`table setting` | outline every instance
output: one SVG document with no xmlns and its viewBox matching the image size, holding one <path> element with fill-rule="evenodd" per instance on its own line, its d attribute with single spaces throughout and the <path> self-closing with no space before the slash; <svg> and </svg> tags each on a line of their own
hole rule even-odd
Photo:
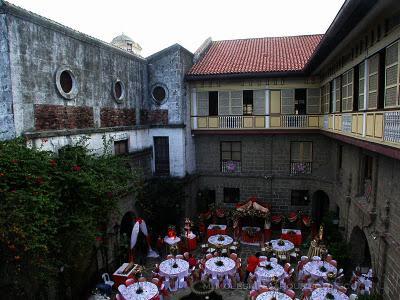
<svg viewBox="0 0 400 300">
<path fill-rule="evenodd" d="M 287 255 L 294 251 L 295 246 L 294 245 L 291 241 L 280 239 L 276 240 L 272 240 L 268 243 L 272 248 L 273 252 L 277 254 L 278 255 Z"/>
<path fill-rule="evenodd" d="M 257 296 L 256 300 L 291 300 L 291 298 L 287 295 L 283 293 L 274 291 L 266 291 L 268 292 L 264 292 Z"/>
<path fill-rule="evenodd" d="M 227 235 L 222 235 L 222 234 L 220 235 L 214 235 L 209 237 L 208 239 L 208 243 L 216 247 L 217 248 L 226 248 L 231 244 L 233 243 L 233 238 Z"/>
<path fill-rule="evenodd" d="M 283 267 L 277 263 L 265 261 L 261 261 L 255 271 L 255 275 L 259 284 L 262 281 L 270 282 L 275 277 L 279 280 L 283 278 L 285 272 Z"/>
<path fill-rule="evenodd" d="M 171 258 L 173 259 L 168 259 L 160 263 L 159 268 L 159 272 L 161 276 L 170 278 L 172 277 L 176 277 L 180 278 L 184 277 L 188 275 L 189 263 L 186 261 L 182 259 L 175 259 Z"/>
<path fill-rule="evenodd" d="M 304 266 L 303 270 L 314 278 L 319 279 L 324 279 L 330 276 L 331 274 L 336 275 L 337 273 L 337 268 L 327 262 L 323 261 L 311 261 L 304 265 Z"/>
<path fill-rule="evenodd" d="M 236 265 L 235 261 L 227 257 L 214 257 L 206 261 L 205 265 L 205 269 L 206 273 L 213 275 L 219 276 L 232 275 L 236 272 Z"/>
<path fill-rule="evenodd" d="M 348 300 L 349 298 L 347 295 L 340 291 L 334 288 L 318 288 L 313 291 L 311 295 L 311 299 L 316 300 Z"/>
<path fill-rule="evenodd" d="M 127 300 L 149 300 L 153 298 L 158 295 L 158 287 L 154 284 L 150 282 L 137 282 L 127 287 L 122 294 L 123 297 Z"/>
</svg>

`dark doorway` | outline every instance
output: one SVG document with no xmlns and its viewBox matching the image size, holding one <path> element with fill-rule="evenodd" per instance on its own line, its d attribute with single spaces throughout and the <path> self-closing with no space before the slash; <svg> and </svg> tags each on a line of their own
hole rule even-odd
<svg viewBox="0 0 400 300">
<path fill-rule="evenodd" d="M 368 269 L 372 267 L 371 262 L 371 256 L 369 248 L 367 239 L 365 233 L 359 228 L 361 227 L 355 226 L 351 234 L 350 241 L 350 245 L 352 261 L 352 269 L 358 266 L 362 268 Z"/>
<path fill-rule="evenodd" d="M 209 116 L 217 116 L 218 114 L 218 92 L 216 91 L 210 91 L 209 94 Z"/>
<path fill-rule="evenodd" d="M 306 114 L 306 89 L 295 89 L 295 114 L 304 115 Z"/>
<path fill-rule="evenodd" d="M 318 190 L 313 194 L 312 201 L 312 217 L 318 228 L 322 221 L 329 211 L 329 198 L 326 193 L 320 190 Z"/>
<path fill-rule="evenodd" d="M 154 137 L 154 145 L 155 167 L 155 175 L 164 176 L 168 176 L 170 173 L 169 151 L 169 138 L 167 137 Z"/>
<path fill-rule="evenodd" d="M 120 233 L 121 235 L 125 234 L 130 237 L 132 230 L 134 224 L 133 223 L 136 217 L 134 212 L 132 211 L 128 211 L 123 217 L 121 223 L 120 229 Z"/>
</svg>

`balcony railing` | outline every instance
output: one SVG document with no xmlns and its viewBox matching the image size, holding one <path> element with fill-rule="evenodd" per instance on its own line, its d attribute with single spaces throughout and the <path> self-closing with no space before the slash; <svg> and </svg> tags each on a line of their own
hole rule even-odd
<svg viewBox="0 0 400 300">
<path fill-rule="evenodd" d="M 308 120 L 307 115 L 283 115 L 281 116 L 282 120 L 282 127 L 302 128 L 304 128 L 308 127 Z"/>
<path fill-rule="evenodd" d="M 384 140 L 386 141 L 399 143 L 400 141 L 400 112 L 386 112 L 384 115 Z"/>
<path fill-rule="evenodd" d="M 219 125 L 220 124 L 219 128 L 228 129 L 232 129 L 243 128 L 243 116 L 220 116 L 218 117 L 219 121 Z"/>
<path fill-rule="evenodd" d="M 241 172 L 241 161 L 234 161 L 230 160 L 228 161 L 222 161 L 221 164 L 221 172 L 224 173 L 237 173 Z"/>
<path fill-rule="evenodd" d="M 311 174 L 312 172 L 312 162 L 291 162 L 290 165 L 290 175 L 304 175 Z"/>
</svg>

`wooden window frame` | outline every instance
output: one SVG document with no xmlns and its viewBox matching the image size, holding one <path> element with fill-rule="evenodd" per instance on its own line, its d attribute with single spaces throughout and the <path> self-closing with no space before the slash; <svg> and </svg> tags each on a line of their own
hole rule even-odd
<svg viewBox="0 0 400 300">
<path fill-rule="evenodd" d="M 385 48 L 385 52 L 389 48 L 393 46 L 397 43 L 398 53 L 397 58 L 397 62 L 389 65 L 386 65 L 386 60 L 385 63 L 385 70 L 384 79 L 385 77 L 384 84 L 384 108 L 398 108 L 400 105 L 400 40 L 397 40 L 397 41 L 389 45 Z M 393 66 L 397 66 L 397 82 L 396 84 L 386 85 L 387 79 L 387 70 Z M 392 88 L 396 86 L 396 94 L 397 104 L 395 105 L 386 105 L 386 99 L 387 89 Z"/>
</svg>

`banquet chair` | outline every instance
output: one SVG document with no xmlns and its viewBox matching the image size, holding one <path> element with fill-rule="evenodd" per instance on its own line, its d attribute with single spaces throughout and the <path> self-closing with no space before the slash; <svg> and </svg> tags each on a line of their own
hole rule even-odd
<svg viewBox="0 0 400 300">
<path fill-rule="evenodd" d="M 152 283 L 158 286 L 160 285 L 160 280 L 157 278 L 152 278 L 151 281 Z"/>
<path fill-rule="evenodd" d="M 271 259 L 270 257 L 270 262 L 277 263 L 278 263 L 278 259 L 274 257 L 272 257 Z"/>
<path fill-rule="evenodd" d="M 118 294 L 116 294 L 116 298 L 114 299 L 119 300 L 125 300 L 125 299 L 122 295 Z"/>
<path fill-rule="evenodd" d="M 287 256 L 283 254 L 279 254 L 281 255 L 278 255 L 278 258 L 280 262 L 286 262 L 287 260 Z"/>
<path fill-rule="evenodd" d="M 188 260 L 189 258 L 189 252 L 184 252 L 184 254 L 183 255 L 185 260 Z"/>
<path fill-rule="evenodd" d="M 179 283 L 177 277 L 172 277 L 171 279 L 170 277 L 169 284 L 169 289 L 171 292 L 175 292 L 179 289 L 178 288 Z"/>
<path fill-rule="evenodd" d="M 212 258 L 214 256 L 210 253 L 209 252 L 206 256 L 206 260 L 208 260 Z"/>
<path fill-rule="evenodd" d="M 135 280 L 132 278 L 128 278 L 125 282 L 126 287 L 127 287 L 135 283 Z"/>
<path fill-rule="evenodd" d="M 227 257 L 228 256 L 228 252 L 227 249 L 222 249 L 221 252 L 221 256 L 226 256 Z"/>
<path fill-rule="evenodd" d="M 326 283 L 326 282 L 322 284 L 322 287 L 325 288 L 333 288 L 333 285 L 329 283 Z"/>
<path fill-rule="evenodd" d="M 350 300 L 357 300 L 358 298 L 359 297 L 355 294 L 350 294 L 349 299 Z"/>
<path fill-rule="evenodd" d="M 176 259 L 184 259 L 184 256 L 180 254 L 178 255 L 176 255 Z"/>
<path fill-rule="evenodd" d="M 213 287 L 218 288 L 219 288 L 219 280 L 215 274 L 212 274 L 212 277 L 210 278 L 210 282 Z"/>
<path fill-rule="evenodd" d="M 207 253 L 211 253 L 211 254 L 215 252 L 215 248 L 208 248 L 207 251 Z"/>
<path fill-rule="evenodd" d="M 310 299 L 312 292 L 312 290 L 308 288 L 304 288 L 302 291 L 302 298 L 300 299 L 305 300 L 306 300 Z"/>
<path fill-rule="evenodd" d="M 146 278 L 142 276 L 142 278 L 141 276 L 138 280 L 138 282 L 147 282 L 147 279 Z"/>
<path fill-rule="evenodd" d="M 178 288 L 180 289 L 184 289 L 188 287 L 187 280 L 186 282 L 185 277 L 181 277 L 180 279 L 179 277 Z"/>
<path fill-rule="evenodd" d="M 264 285 L 260 285 L 259 289 L 257 290 L 261 293 L 268 292 L 270 289 L 269 290 L 268 286 Z"/>
<path fill-rule="evenodd" d="M 314 261 L 321 261 L 321 257 L 319 256 L 313 256 L 312 259 Z"/>
<path fill-rule="evenodd" d="M 102 278 L 105 284 L 110 286 L 113 287 L 114 283 L 115 282 L 111 281 L 108 273 L 103 273 L 102 276 Z"/>
<path fill-rule="evenodd" d="M 291 289 L 289 289 L 285 291 L 285 294 L 291 298 L 291 299 L 295 299 L 296 295 L 294 291 Z"/>
<path fill-rule="evenodd" d="M 169 277 L 165 277 L 163 281 L 164 288 L 167 290 L 169 290 L 170 286 L 170 282 Z"/>
<path fill-rule="evenodd" d="M 236 253 L 238 251 L 238 247 L 234 245 L 233 245 L 229 247 L 230 252 L 232 253 Z"/>
<path fill-rule="evenodd" d="M 345 293 L 347 292 L 347 288 L 343 286 L 340 286 L 337 288 L 340 292 Z"/>
<path fill-rule="evenodd" d="M 332 265 L 332 266 L 337 267 L 337 261 L 332 259 L 333 260 L 327 261 L 327 262 Z"/>
<path fill-rule="evenodd" d="M 230 256 L 231 259 L 235 261 L 237 260 L 238 256 L 236 253 L 231 253 Z"/>
<path fill-rule="evenodd" d="M 252 300 L 256 300 L 256 299 L 260 293 L 256 290 L 251 290 L 249 293 L 249 298 Z"/>
<path fill-rule="evenodd" d="M 174 255 L 170 254 L 168 254 L 167 257 L 167 259 L 173 259 L 174 257 Z"/>
</svg>

